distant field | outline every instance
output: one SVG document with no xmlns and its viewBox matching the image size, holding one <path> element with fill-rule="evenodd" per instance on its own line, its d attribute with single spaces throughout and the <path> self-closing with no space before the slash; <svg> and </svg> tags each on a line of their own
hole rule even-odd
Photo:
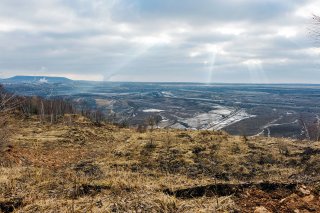
<svg viewBox="0 0 320 213">
<path fill-rule="evenodd" d="M 62 97 L 72 100 L 78 103 L 85 103 L 88 107 L 101 109 L 108 116 L 113 116 L 117 122 L 125 122 L 133 126 L 145 123 L 146 119 L 151 116 L 162 116 L 157 126 L 182 129 L 222 129 L 231 134 L 244 135 L 256 135 L 278 137 L 289 137 L 299 139 L 317 139 L 319 132 L 320 85 L 293 85 L 287 84 L 283 85 L 225 84 L 166 83 L 130 83 L 102 82 L 69 81 L 55 82 L 24 82 L 11 80 L 2 82 L 7 89 L 20 95 L 37 95 L 49 98 Z"/>
</svg>

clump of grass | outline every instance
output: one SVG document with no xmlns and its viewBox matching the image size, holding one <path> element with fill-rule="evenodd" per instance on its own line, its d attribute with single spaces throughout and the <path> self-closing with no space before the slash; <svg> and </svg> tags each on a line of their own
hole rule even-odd
<svg viewBox="0 0 320 213">
<path fill-rule="evenodd" d="M 279 153 L 286 156 L 290 155 L 290 150 L 288 146 L 285 142 L 279 142 L 278 149 L 279 147 Z"/>
<path fill-rule="evenodd" d="M 192 148 L 192 153 L 196 154 L 197 155 L 202 152 L 206 150 L 206 147 L 199 145 L 197 145 Z"/>
<path fill-rule="evenodd" d="M 235 154 L 240 154 L 241 153 L 241 149 L 238 143 L 234 143 L 231 148 L 232 153 Z"/>
<path fill-rule="evenodd" d="M 145 145 L 144 148 L 148 150 L 154 150 L 157 146 L 155 142 L 154 143 L 153 139 L 149 140 Z"/>
</svg>

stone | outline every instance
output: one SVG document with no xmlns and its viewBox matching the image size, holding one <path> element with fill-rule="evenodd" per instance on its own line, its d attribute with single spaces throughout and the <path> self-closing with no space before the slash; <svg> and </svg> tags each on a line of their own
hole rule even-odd
<svg viewBox="0 0 320 213">
<path fill-rule="evenodd" d="M 302 198 L 303 201 L 308 203 L 313 201 L 315 197 L 313 196 L 315 195 L 308 195 L 310 196 L 306 196 Z"/>
<path fill-rule="evenodd" d="M 262 206 L 258 206 L 260 207 L 256 207 L 254 211 L 254 213 L 272 213 L 264 207 Z"/>
<path fill-rule="evenodd" d="M 310 190 L 309 190 L 305 187 L 300 187 L 299 190 L 300 193 L 304 195 L 310 195 L 311 194 Z"/>
</svg>

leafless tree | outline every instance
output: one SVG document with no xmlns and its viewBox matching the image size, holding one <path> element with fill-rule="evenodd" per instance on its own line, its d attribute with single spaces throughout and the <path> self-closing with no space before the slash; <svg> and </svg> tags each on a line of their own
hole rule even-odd
<svg viewBox="0 0 320 213">
<path fill-rule="evenodd" d="M 17 97 L 13 94 L 6 92 L 2 85 L 0 85 L 0 112 L 3 113 L 8 113 L 13 111 L 20 103 Z"/>
<path fill-rule="evenodd" d="M 317 43 L 320 42 L 320 16 L 314 15 L 313 16 L 313 21 L 311 26 L 310 29 L 311 36 L 314 38 Z"/>
<path fill-rule="evenodd" d="M 300 123 L 303 129 L 305 136 L 308 141 L 311 141 L 311 138 L 309 132 L 309 127 L 305 119 L 301 116 L 299 120 Z"/>
<path fill-rule="evenodd" d="M 145 121 L 146 125 L 150 127 L 150 131 L 153 131 L 154 127 L 156 124 L 156 122 L 154 116 L 148 116 Z"/>
<path fill-rule="evenodd" d="M 5 144 L 7 141 L 9 135 L 8 126 L 8 117 L 5 113 L 1 112 L 0 113 L 1 118 L 0 121 L 0 153 L 1 151 L 5 145 Z"/>
<path fill-rule="evenodd" d="M 314 114 L 315 117 L 308 116 L 310 117 L 301 115 L 299 119 L 298 120 L 304 132 L 305 138 L 306 139 L 310 141 L 320 141 L 320 118 L 318 114 Z"/>
<path fill-rule="evenodd" d="M 300 118 L 299 120 L 305 130 L 307 139 L 312 140 L 319 141 L 320 139 L 320 119 L 318 114 L 315 114 L 316 120 L 316 121 L 308 125 L 307 124 L 304 120 Z M 313 18 L 312 25 L 309 30 L 311 35 L 315 41 L 318 46 L 320 42 L 320 16 L 313 14 Z"/>
<path fill-rule="evenodd" d="M 91 121 L 97 125 L 100 125 L 105 119 L 104 120 L 104 115 L 102 111 L 98 109 L 96 110 L 91 111 L 91 115 L 90 117 Z"/>
<path fill-rule="evenodd" d="M 137 132 L 141 133 L 145 133 L 147 130 L 147 125 L 143 124 L 139 124 L 137 127 Z"/>
<path fill-rule="evenodd" d="M 23 114 L 28 117 L 33 115 L 37 115 L 41 121 L 42 122 L 48 122 L 53 123 L 57 122 L 59 118 L 64 116 L 66 114 L 74 114 L 75 112 L 73 105 L 71 102 L 63 100 L 64 99 L 49 99 L 49 100 L 39 97 L 22 97 L 23 100 L 20 105 L 20 109 Z"/>
<path fill-rule="evenodd" d="M 8 126 L 10 115 L 17 107 L 20 103 L 18 98 L 13 94 L 6 92 L 2 85 L 0 85 L 0 151 L 1 151 L 7 142 L 10 134 L 9 126 Z"/>
</svg>

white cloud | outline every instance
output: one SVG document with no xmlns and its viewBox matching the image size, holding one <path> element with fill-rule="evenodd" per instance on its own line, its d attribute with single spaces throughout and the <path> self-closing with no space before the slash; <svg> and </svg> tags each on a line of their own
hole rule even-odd
<svg viewBox="0 0 320 213">
<path fill-rule="evenodd" d="M 218 32 L 222 34 L 231 35 L 235 35 L 237 36 L 245 32 L 245 29 L 241 28 L 234 27 L 230 26 L 231 27 L 221 27 L 217 29 Z"/>
<path fill-rule="evenodd" d="M 196 57 L 200 55 L 201 55 L 201 53 L 196 51 L 192 51 L 194 52 L 190 52 L 189 56 L 192 58 Z"/>
<path fill-rule="evenodd" d="M 181 81 L 205 81 L 204 77 L 209 67 L 219 73 L 216 81 L 246 81 L 244 68 L 250 68 L 250 72 L 260 72 L 265 68 L 259 79 L 265 76 L 278 81 L 279 76 L 290 76 L 290 70 L 311 69 L 320 80 L 320 73 L 314 68 L 317 63 L 320 52 L 308 34 L 307 28 L 312 22 L 312 15 L 320 6 L 318 0 L 269 0 L 265 1 L 247 0 L 204 0 L 196 3 L 192 0 L 181 1 L 163 0 L 144 1 L 140 0 L 90 0 L 72 1 L 50 0 L 43 1 L 31 0 L 27 3 L 23 0 L 1 0 L 0 5 L 0 70 L 3 76 L 22 74 L 32 74 L 61 75 L 78 79 L 100 80 L 108 76 L 121 80 L 131 80 L 133 75 L 138 75 L 133 79 L 144 79 L 147 75 L 149 81 L 153 75 L 156 79 L 171 80 L 173 73 L 188 73 L 179 75 Z M 273 74 L 271 78 L 268 70 L 276 70 L 280 73 L 288 72 L 288 75 Z M 300 80 L 287 78 L 287 81 Z M 43 71 L 38 67 L 47 67 Z"/>
<path fill-rule="evenodd" d="M 295 37 L 298 33 L 298 30 L 296 28 L 292 27 L 284 27 L 280 29 L 279 30 L 277 34 L 280 36 L 283 36 L 287 38 Z"/>
<path fill-rule="evenodd" d="M 297 9 L 294 13 L 296 16 L 301 17 L 307 19 L 309 19 L 312 14 L 319 14 L 320 2 L 318 0 L 314 0 L 312 1 L 308 1 L 310 2 L 304 5 L 303 5 Z"/>
<path fill-rule="evenodd" d="M 305 53 L 312 56 L 320 56 L 320 48 L 308 48 L 304 50 Z"/>
<path fill-rule="evenodd" d="M 132 42 L 141 44 L 149 46 L 159 45 L 166 44 L 170 44 L 172 42 L 172 38 L 169 35 L 165 34 L 161 34 L 157 36 L 138 36 L 134 38 L 131 40 Z"/>
<path fill-rule="evenodd" d="M 262 60 L 258 59 L 250 59 L 245 61 L 242 63 L 249 66 L 253 66 L 260 65 L 262 64 Z"/>
</svg>

